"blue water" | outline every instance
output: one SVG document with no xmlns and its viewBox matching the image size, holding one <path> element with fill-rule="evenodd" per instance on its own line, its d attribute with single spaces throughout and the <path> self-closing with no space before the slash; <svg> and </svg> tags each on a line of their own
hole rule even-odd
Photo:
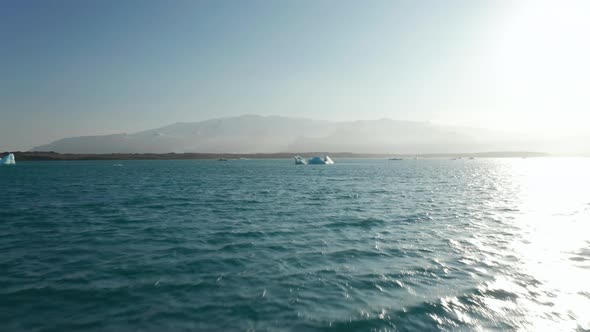
<svg viewBox="0 0 590 332">
<path fill-rule="evenodd" d="M 0 168 L 0 331 L 469 331 L 475 330 L 578 331 L 590 330 L 590 159 L 548 158 L 544 159 L 408 160 L 337 160 L 333 166 L 294 165 L 292 160 L 174 161 L 115 161 L 23 162 Z"/>
</svg>

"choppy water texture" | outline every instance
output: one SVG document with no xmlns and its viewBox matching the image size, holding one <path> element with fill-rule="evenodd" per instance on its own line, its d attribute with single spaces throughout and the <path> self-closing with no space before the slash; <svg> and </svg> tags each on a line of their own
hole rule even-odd
<svg viewBox="0 0 590 332">
<path fill-rule="evenodd" d="M 2 331 L 358 331 L 469 331 L 473 330 L 582 331 L 590 329 L 590 159 L 546 159 L 406 160 L 337 160 L 334 166 L 295 166 L 291 160 L 59 162 L 24 162 L 0 168 L 0 322 Z"/>
</svg>

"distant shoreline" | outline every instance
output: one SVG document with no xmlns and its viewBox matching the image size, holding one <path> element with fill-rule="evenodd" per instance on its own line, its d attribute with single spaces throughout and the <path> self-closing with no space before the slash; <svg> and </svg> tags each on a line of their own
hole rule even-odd
<svg viewBox="0 0 590 332">
<path fill-rule="evenodd" d="M 515 158 L 540 157 L 548 157 L 552 155 L 546 153 L 532 152 L 491 152 L 469 153 L 422 154 L 402 154 L 368 153 L 328 152 L 270 153 L 236 154 L 232 153 L 168 153 L 164 154 L 142 153 L 124 153 L 102 154 L 64 154 L 53 152 L 17 152 L 5 152 L 2 155 L 13 153 L 17 161 L 65 161 L 88 160 L 182 160 L 205 159 L 238 159 L 242 158 L 251 159 L 281 159 L 292 158 L 298 155 L 307 158 L 315 156 L 328 155 L 334 158 L 402 158 L 406 159 L 421 158 Z"/>
</svg>

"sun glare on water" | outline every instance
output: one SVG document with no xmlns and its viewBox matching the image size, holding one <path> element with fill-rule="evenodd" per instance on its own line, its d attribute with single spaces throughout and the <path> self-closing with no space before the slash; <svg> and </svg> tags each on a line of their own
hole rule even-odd
<svg viewBox="0 0 590 332">
<path fill-rule="evenodd" d="M 535 160 L 515 160 L 508 169 L 519 202 L 518 213 L 514 221 L 521 238 L 513 243 L 513 250 L 518 262 L 520 276 L 506 276 L 495 281 L 502 284 L 502 289 L 512 289 L 518 296 L 516 306 L 529 323 L 523 324 L 522 330 L 549 331 L 590 329 L 590 318 L 587 313 L 590 306 L 590 173 L 590 160 L 582 158 L 550 158 Z"/>
</svg>

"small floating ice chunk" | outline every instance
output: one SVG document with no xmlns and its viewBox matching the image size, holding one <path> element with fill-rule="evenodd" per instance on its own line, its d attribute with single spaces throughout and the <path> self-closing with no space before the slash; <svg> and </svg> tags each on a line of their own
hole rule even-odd
<svg viewBox="0 0 590 332">
<path fill-rule="evenodd" d="M 298 165 L 302 165 L 307 164 L 307 161 L 303 158 L 300 156 L 296 156 L 294 157 L 295 161 L 295 164 Z"/>
<path fill-rule="evenodd" d="M 326 155 L 324 158 L 318 157 L 314 157 L 308 160 L 308 164 L 324 164 L 322 165 L 334 164 L 334 163 L 329 156 Z"/>
<path fill-rule="evenodd" d="M 15 158 L 13 154 L 11 153 L 1 159 L 0 162 L 0 164 L 5 165 L 10 165 L 15 164 Z"/>
</svg>

